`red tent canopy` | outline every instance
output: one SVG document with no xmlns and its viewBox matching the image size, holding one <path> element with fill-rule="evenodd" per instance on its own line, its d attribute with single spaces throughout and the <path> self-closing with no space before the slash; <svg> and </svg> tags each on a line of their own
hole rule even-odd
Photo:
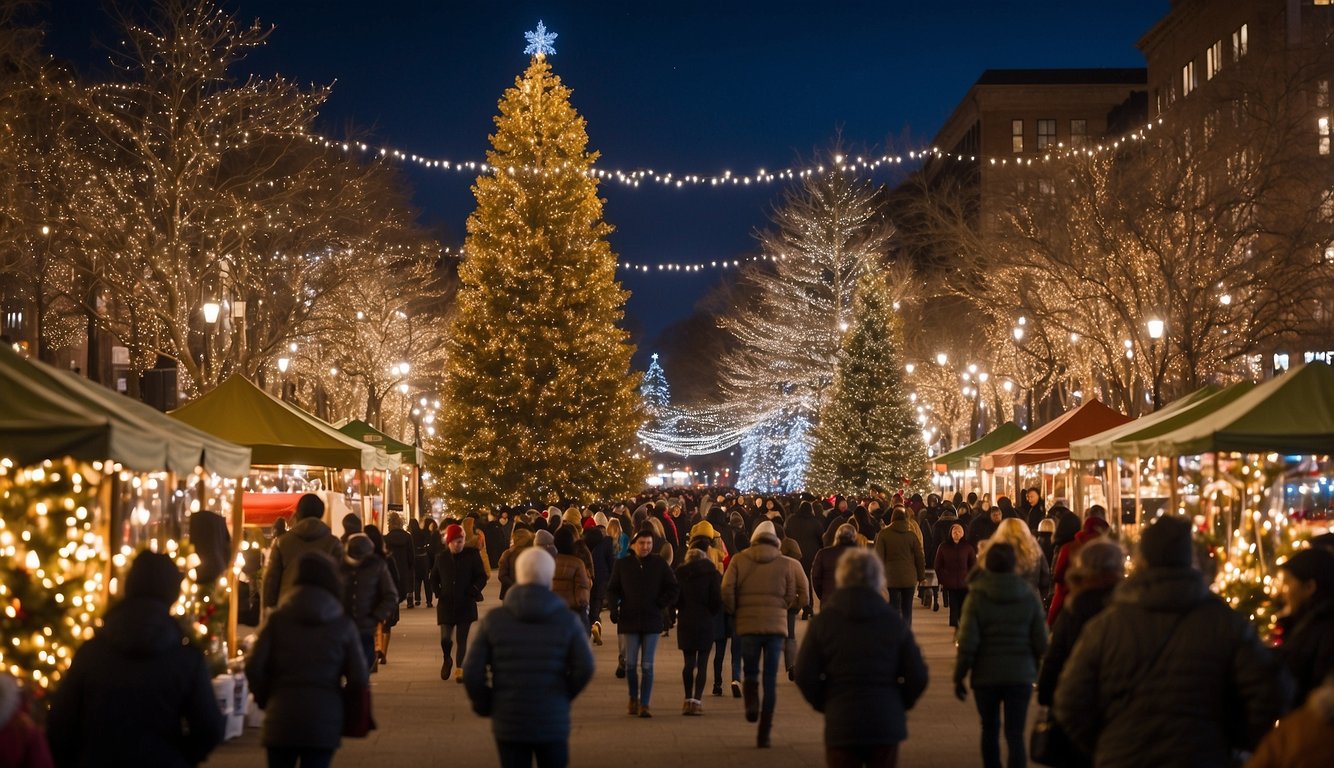
<svg viewBox="0 0 1334 768">
<path fill-rule="evenodd" d="M 1096 400 L 1091 400 L 1068 412 L 1059 418 L 1005 446 L 982 457 L 982 468 L 987 470 L 1063 460 L 1069 457 L 1070 443 L 1131 421 L 1132 419 L 1108 407 Z"/>
<path fill-rule="evenodd" d="M 288 518 L 289 522 L 295 522 L 294 518 L 297 502 L 304 493 L 244 493 L 243 498 L 244 521 L 246 525 L 272 525 L 280 516 Z"/>
</svg>

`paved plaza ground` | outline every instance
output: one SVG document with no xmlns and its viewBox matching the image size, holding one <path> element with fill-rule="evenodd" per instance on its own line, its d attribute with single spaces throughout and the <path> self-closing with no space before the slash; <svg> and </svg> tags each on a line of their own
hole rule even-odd
<svg viewBox="0 0 1334 768">
<path fill-rule="evenodd" d="M 659 767 L 679 766 L 702 760 L 729 768 L 823 765 L 822 716 L 807 705 L 794 685 L 781 672 L 772 748 L 763 750 L 755 748 L 755 725 L 745 722 L 741 699 L 712 697 L 706 688 L 703 717 L 680 716 L 683 697 L 681 678 L 682 660 L 673 637 L 661 639 L 657 655 L 652 719 L 631 718 L 625 713 L 628 694 L 625 681 L 614 678 L 616 651 L 614 628 L 607 622 L 606 644 L 594 648 L 597 673 L 573 706 L 571 766 Z M 439 680 L 440 654 L 434 609 L 402 610 L 402 620 L 394 631 L 388 665 L 371 677 L 378 729 L 366 740 L 345 740 L 334 761 L 336 766 L 379 766 L 383 768 L 411 768 L 431 766 L 492 766 L 498 763 L 488 721 L 472 714 L 462 685 Z M 900 766 L 951 767 L 979 764 L 978 719 L 972 700 L 961 704 L 952 695 L 953 643 L 946 613 L 919 609 L 914 612 L 914 628 L 930 669 L 931 685 L 909 716 L 909 738 L 900 751 Z M 209 768 L 248 768 L 265 764 L 258 729 L 246 729 L 244 735 L 219 747 L 206 764 Z M 492 580 L 481 609 L 497 605 L 498 585 Z M 799 638 L 808 624 L 798 621 Z"/>
</svg>

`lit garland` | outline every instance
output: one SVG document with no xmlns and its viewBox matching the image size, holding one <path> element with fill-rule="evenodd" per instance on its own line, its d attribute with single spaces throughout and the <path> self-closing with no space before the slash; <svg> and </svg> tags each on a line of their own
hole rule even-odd
<svg viewBox="0 0 1334 768">
<path fill-rule="evenodd" d="M 96 491 L 101 481 L 102 463 L 46 462 L 37 467 L 15 468 L 9 459 L 0 459 L 0 607 L 0 667 L 41 691 L 47 691 L 62 678 L 79 644 L 90 638 L 104 607 L 101 601 L 104 591 L 105 543 L 95 528 Z"/>
</svg>

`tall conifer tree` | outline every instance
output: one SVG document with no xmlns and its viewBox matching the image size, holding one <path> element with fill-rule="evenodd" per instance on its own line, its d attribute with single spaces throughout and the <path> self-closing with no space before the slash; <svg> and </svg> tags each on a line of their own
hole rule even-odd
<svg viewBox="0 0 1334 768">
<path fill-rule="evenodd" d="M 903 378 L 901 325 L 882 275 L 868 272 L 857 283 L 850 326 L 843 338 L 831 391 L 821 410 L 820 422 L 812 431 L 811 461 L 807 486 L 818 493 L 863 493 L 875 486 L 892 491 L 904 485 L 919 486 L 925 481 L 927 456 L 919 425 L 914 420 Z"/>
<path fill-rule="evenodd" d="M 643 459 L 633 459 L 644 412 L 630 362 L 633 349 L 620 326 L 628 294 L 615 279 L 616 259 L 606 238 L 613 228 L 603 221 L 596 180 L 588 172 L 599 154 L 587 151 L 585 121 L 569 103 L 570 94 L 539 50 L 524 73 L 501 99 L 487 160 L 494 172 L 477 177 L 473 190 L 478 206 L 469 218 L 456 315 L 452 329 L 435 451 L 444 495 L 460 511 L 482 504 L 528 501 L 554 503 L 558 498 L 588 500 L 625 494 L 640 484 L 648 471 Z"/>
</svg>

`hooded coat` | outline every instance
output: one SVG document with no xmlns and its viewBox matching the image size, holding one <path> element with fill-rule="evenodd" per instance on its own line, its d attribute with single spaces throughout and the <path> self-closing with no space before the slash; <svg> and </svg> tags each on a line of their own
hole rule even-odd
<svg viewBox="0 0 1334 768">
<path fill-rule="evenodd" d="M 515 560 L 522 550 L 533 544 L 534 535 L 530 530 L 517 527 L 512 535 L 512 545 L 502 552 L 497 565 L 497 575 L 500 585 L 500 599 L 503 600 L 508 590 L 516 583 Z"/>
<path fill-rule="evenodd" d="M 456 625 L 474 622 L 478 619 L 477 603 L 483 599 L 483 590 L 488 580 L 481 554 L 475 549 L 464 546 L 456 556 L 446 546 L 437 556 L 429 577 L 430 588 L 437 599 L 436 609 L 438 625 Z"/>
<path fill-rule="evenodd" d="M 1102 767 L 1162 765 L 1228 766 L 1231 747 L 1252 748 L 1284 710 L 1291 685 L 1276 658 L 1263 647 L 1247 619 L 1210 591 L 1199 573 L 1189 567 L 1143 567 L 1128 576 L 1114 592 L 1111 605 L 1086 624 L 1061 674 L 1055 695 L 1053 712 L 1069 736 Z"/>
<path fill-rule="evenodd" d="M 1073 540 L 1067 543 L 1058 550 L 1051 573 L 1053 587 L 1051 604 L 1046 617 L 1050 626 L 1054 624 L 1069 593 L 1069 588 L 1066 582 L 1068 571 L 1074 564 L 1075 556 L 1083 545 L 1101 535 L 1108 530 L 1107 522 L 1095 516 L 1086 519 L 1080 531 L 1074 535 Z"/>
<path fill-rule="evenodd" d="M 366 635 L 374 633 L 377 624 L 389 620 L 398 602 L 398 595 L 386 561 L 374 552 L 359 560 L 345 556 L 341 568 L 344 592 L 344 606 L 348 616 L 353 619 L 359 633 Z"/>
<path fill-rule="evenodd" d="M 511 588 L 500 606 L 490 611 L 479 625 L 463 663 L 463 681 L 475 713 L 491 719 L 495 740 L 528 743 L 566 742 L 571 727 L 570 703 L 585 687 L 593 675 L 593 657 L 583 624 L 558 596 L 542 585 L 526 584 Z"/>
<path fill-rule="evenodd" d="M 290 590 L 262 628 L 246 664 L 246 675 L 257 704 L 266 712 L 261 738 L 264 747 L 303 747 L 335 750 L 341 743 L 343 720 L 343 678 L 352 690 L 370 685 L 366 661 L 356 626 L 345 613 L 342 603 L 324 588 L 300 584 Z"/>
<path fill-rule="evenodd" d="M 388 549 L 390 559 L 394 564 L 397 571 L 396 590 L 400 601 L 406 598 L 412 591 L 415 585 L 415 556 L 412 535 L 402 528 L 396 528 L 387 532 L 384 536 L 385 543 Z"/>
<path fill-rule="evenodd" d="M 787 611 L 798 609 L 807 604 L 809 595 L 809 582 L 799 562 L 780 553 L 779 543 L 773 534 L 762 534 L 745 549 L 733 556 L 722 581 L 722 595 L 725 608 L 735 617 L 737 635 L 776 635 L 787 636 Z"/>
<path fill-rule="evenodd" d="M 907 738 L 906 715 L 928 685 L 928 670 L 915 639 L 898 614 L 878 592 L 864 586 L 835 590 L 813 619 L 800 649 L 794 671 L 796 684 L 812 707 L 825 715 L 825 746 L 848 748 L 899 743 Z"/>
<path fill-rule="evenodd" d="M 342 562 L 344 555 L 343 545 L 332 533 L 328 525 L 316 517 L 306 517 L 295 522 L 284 535 L 274 541 L 265 571 L 263 587 L 264 605 L 270 607 L 279 605 L 285 593 L 296 583 L 297 563 L 304 554 L 314 552 L 325 554 L 336 569 Z"/>
<path fill-rule="evenodd" d="M 885 566 L 886 586 L 891 589 L 915 587 L 918 583 L 926 578 L 926 568 L 922 541 L 907 520 L 896 520 L 877 534 L 874 543 L 875 552 Z"/>
<path fill-rule="evenodd" d="M 685 563 L 676 569 L 676 578 L 680 589 L 676 603 L 677 611 L 676 635 L 678 648 L 684 651 L 706 651 L 713 648 L 715 636 L 715 622 L 722 610 L 721 584 L 722 576 L 708 556 Z"/>
<path fill-rule="evenodd" d="M 811 570 L 811 586 L 815 595 L 820 600 L 823 609 L 823 601 L 832 597 L 836 589 L 836 576 L 837 564 L 845 553 L 859 547 L 854 543 L 836 543 L 834 545 L 822 548 L 816 553 Z"/>
<path fill-rule="evenodd" d="M 214 696 L 208 668 L 200 650 L 188 641 L 163 600 L 128 596 L 107 613 L 104 626 L 76 652 L 72 663 L 55 693 L 46 725 L 52 756 L 57 766 L 151 765 L 172 768 L 198 765 L 222 741 L 225 723 Z"/>
<path fill-rule="evenodd" d="M 823 545 L 824 528 L 821 520 L 808 510 L 800 507 L 785 524 L 786 535 L 797 543 L 802 554 L 800 559 L 805 570 L 809 573 L 813 566 L 816 555 Z"/>
<path fill-rule="evenodd" d="M 652 553 L 642 558 L 633 553 L 616 561 L 607 590 L 608 609 L 612 620 L 618 626 L 618 634 L 661 633 L 665 627 L 663 609 L 675 605 L 679 587 L 670 565 L 660 556 Z"/>
<path fill-rule="evenodd" d="M 1036 592 L 1022 576 L 1012 573 L 993 573 L 978 569 L 969 583 L 969 594 L 963 605 L 957 637 L 957 653 L 954 681 L 960 683 L 971 674 L 971 687 L 1028 684 L 1036 680 L 1039 662 L 1048 646 L 1045 612 Z"/>
</svg>

